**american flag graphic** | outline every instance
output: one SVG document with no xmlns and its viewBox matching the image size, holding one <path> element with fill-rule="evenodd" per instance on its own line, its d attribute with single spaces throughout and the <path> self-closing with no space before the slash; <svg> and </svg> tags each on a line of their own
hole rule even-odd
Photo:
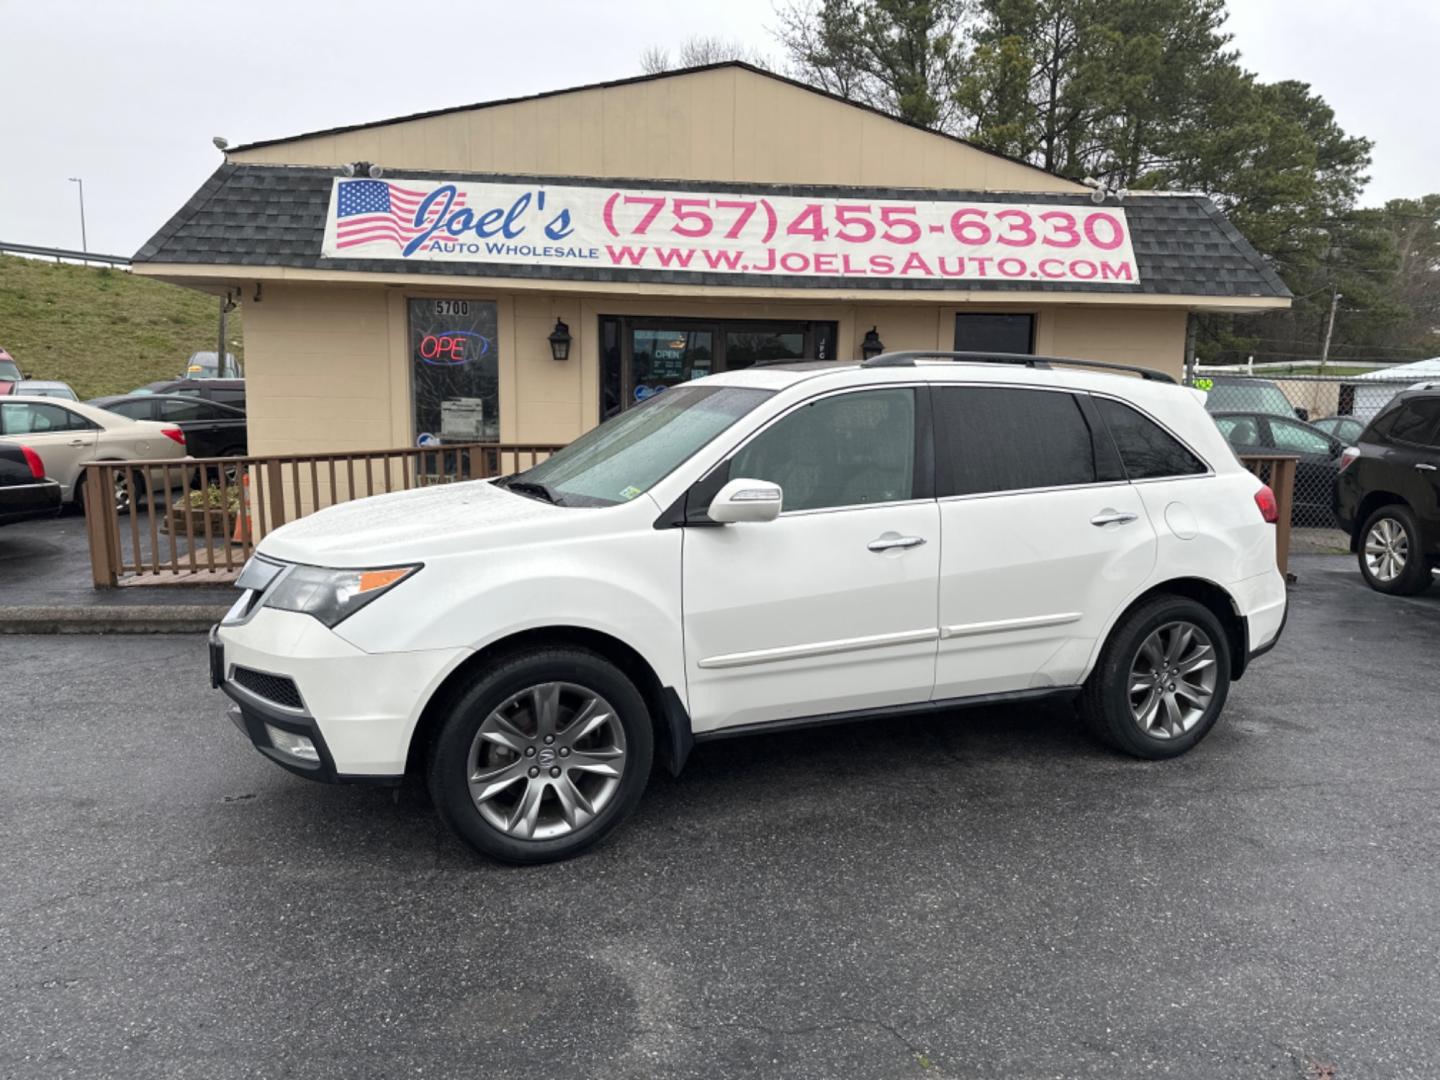
<svg viewBox="0 0 1440 1080">
<path fill-rule="evenodd" d="M 341 248 L 370 243 L 389 243 L 401 250 L 415 237 L 429 230 L 446 204 L 445 198 L 437 199 L 427 211 L 426 217 L 418 227 L 415 223 L 415 214 L 420 204 L 429 193 L 407 189 L 382 180 L 342 180 L 338 185 L 336 247 Z M 464 206 L 464 193 L 458 193 L 449 208 L 452 212 Z"/>
</svg>

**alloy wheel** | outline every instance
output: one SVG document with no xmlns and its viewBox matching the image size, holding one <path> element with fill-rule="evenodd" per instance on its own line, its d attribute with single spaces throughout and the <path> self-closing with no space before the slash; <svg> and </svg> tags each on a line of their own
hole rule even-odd
<svg viewBox="0 0 1440 1080">
<path fill-rule="evenodd" d="M 502 833 L 522 840 L 545 840 L 569 835 L 598 817 L 618 791 L 626 762 L 625 735 L 617 712 L 603 697 L 580 685 L 564 682 L 547 682 L 526 688 L 508 698 L 485 718 L 471 744 L 467 764 L 467 778 L 472 801 L 486 822 Z"/>
<path fill-rule="evenodd" d="M 1204 629 L 1189 621 L 1176 621 L 1161 625 L 1145 638 L 1132 660 L 1128 688 L 1128 699 L 1133 719 L 1145 735 L 1161 739 L 1176 738 L 1190 731 L 1203 717 L 1214 696 L 1218 677 L 1217 654 L 1213 643 Z"/>
<path fill-rule="evenodd" d="M 1367 569 L 1376 580 L 1385 583 L 1393 582 L 1404 572 L 1408 559 L 1408 536 L 1402 524 L 1396 519 L 1387 517 L 1377 520 L 1366 535 L 1364 546 L 1364 556 Z"/>
</svg>

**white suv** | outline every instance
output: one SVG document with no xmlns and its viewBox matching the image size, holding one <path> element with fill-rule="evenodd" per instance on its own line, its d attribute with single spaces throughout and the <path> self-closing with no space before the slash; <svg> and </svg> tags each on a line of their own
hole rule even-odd
<svg viewBox="0 0 1440 1080">
<path fill-rule="evenodd" d="M 1273 494 L 1239 464 L 1194 392 L 1155 372 L 1110 373 L 1093 361 L 898 352 L 857 364 L 818 363 L 755 367 L 681 384 L 606 423 L 519 476 L 383 495 L 326 509 L 266 536 L 238 583 L 245 592 L 211 636 L 211 678 L 236 702 L 231 715 L 260 751 L 297 774 L 324 780 L 397 782 L 409 768 L 424 769 L 438 813 L 470 845 L 506 861 L 537 862 L 573 854 L 608 833 L 637 805 L 656 754 L 678 773 L 694 742 L 781 727 L 1071 695 L 1097 736 L 1136 757 L 1167 758 L 1192 748 L 1216 722 L 1232 680 L 1278 639 L 1286 614 L 1286 589 L 1276 564 Z"/>
</svg>

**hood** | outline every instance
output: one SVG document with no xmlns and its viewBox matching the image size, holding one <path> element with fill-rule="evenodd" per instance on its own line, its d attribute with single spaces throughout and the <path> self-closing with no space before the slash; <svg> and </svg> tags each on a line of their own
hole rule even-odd
<svg viewBox="0 0 1440 1080">
<path fill-rule="evenodd" d="M 553 506 L 540 500 L 511 493 L 487 480 L 446 484 L 366 498 L 336 505 L 281 527 L 264 538 L 257 547 L 258 553 L 280 560 L 335 567 L 379 566 L 415 561 L 457 551 L 473 551 L 518 535 L 535 536 L 534 526 L 568 518 L 582 511 Z"/>
</svg>

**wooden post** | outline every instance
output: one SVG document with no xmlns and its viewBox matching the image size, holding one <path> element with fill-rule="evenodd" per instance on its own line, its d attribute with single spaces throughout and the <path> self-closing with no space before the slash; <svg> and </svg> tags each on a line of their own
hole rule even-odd
<svg viewBox="0 0 1440 1080">
<path fill-rule="evenodd" d="M 118 585 L 118 575 L 114 555 L 114 546 L 111 540 L 110 519 L 115 513 L 112 501 L 96 496 L 96 492 L 105 490 L 101 473 L 105 466 L 93 463 L 85 465 L 85 489 L 89 497 L 84 500 L 86 527 L 90 550 L 93 583 L 96 588 L 112 588 Z"/>
</svg>

